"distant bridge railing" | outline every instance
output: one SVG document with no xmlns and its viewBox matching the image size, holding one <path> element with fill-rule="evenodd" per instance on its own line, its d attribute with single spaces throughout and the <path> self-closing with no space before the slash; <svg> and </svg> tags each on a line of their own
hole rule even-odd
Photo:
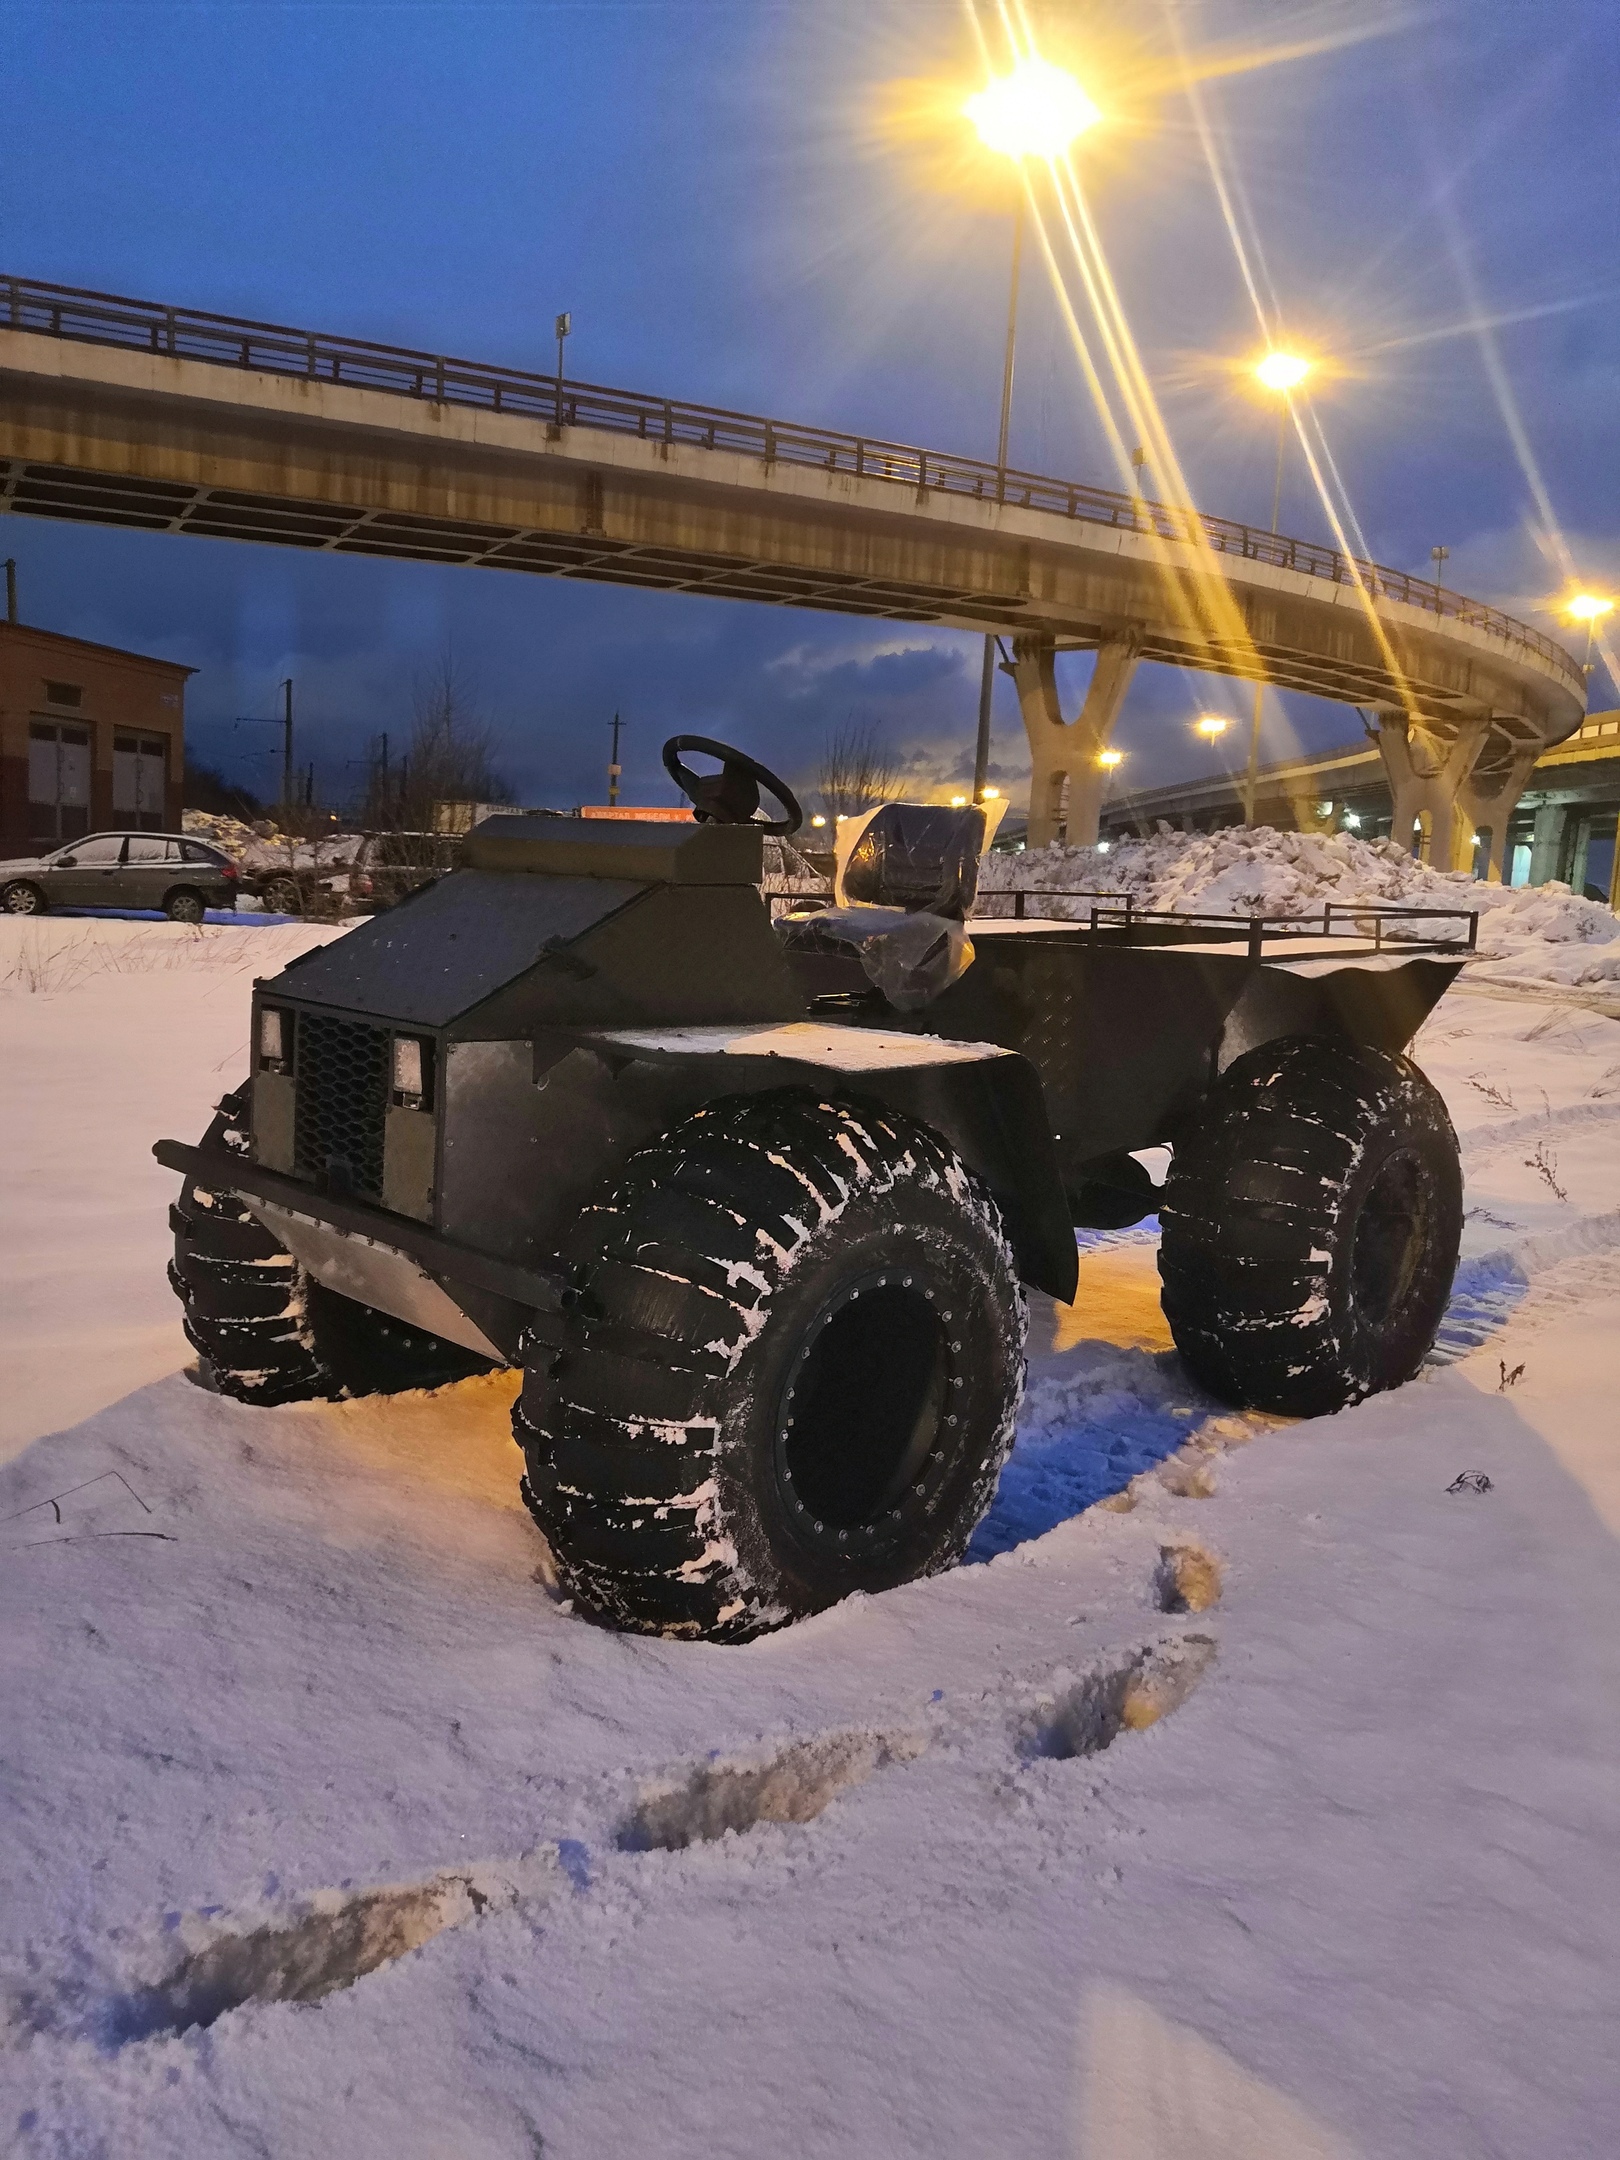
<svg viewBox="0 0 1620 2160">
<path fill-rule="evenodd" d="M 1146 533 L 1347 585 L 1503 636 L 1584 684 L 1580 665 L 1555 639 L 1503 612 L 1413 575 L 1242 523 L 1121 493 L 883 440 L 575 382 L 549 375 L 76 289 L 35 280 L 0 278 L 0 326 L 77 342 L 114 346 L 624 434 L 646 440 L 720 450 L 1030 508 L 1109 528 Z"/>
</svg>

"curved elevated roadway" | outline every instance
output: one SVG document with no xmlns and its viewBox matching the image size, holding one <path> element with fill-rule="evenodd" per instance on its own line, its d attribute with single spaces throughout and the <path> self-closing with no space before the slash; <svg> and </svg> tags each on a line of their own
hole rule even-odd
<svg viewBox="0 0 1620 2160">
<path fill-rule="evenodd" d="M 690 592 L 1007 634 L 1035 756 L 1037 796 L 1096 759 L 1136 662 L 1150 659 L 1309 692 L 1386 714 L 1412 749 L 1416 786 L 1448 763 L 1501 778 L 1577 728 L 1586 704 L 1582 666 L 1544 631 L 1422 579 L 1214 516 L 923 449 L 394 348 L 18 279 L 0 279 L 0 508 L 58 518 Z M 1097 677 L 1080 722 L 1062 724 L 1050 656 L 1077 647 L 1099 650 Z"/>
</svg>

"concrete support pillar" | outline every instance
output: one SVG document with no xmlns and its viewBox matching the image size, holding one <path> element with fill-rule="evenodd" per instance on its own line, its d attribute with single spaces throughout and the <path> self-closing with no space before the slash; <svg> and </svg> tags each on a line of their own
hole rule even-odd
<svg viewBox="0 0 1620 2160">
<path fill-rule="evenodd" d="M 1100 646 L 1084 704 L 1073 723 L 1063 722 L 1055 673 L 1055 643 L 1049 636 L 1016 638 L 1012 671 L 1031 750 L 1032 771 L 1027 845 L 1039 848 L 1060 837 L 1073 846 L 1095 844 L 1106 775 L 1098 760 L 1109 741 L 1137 663 L 1138 645 L 1125 638 Z"/>
<path fill-rule="evenodd" d="M 1541 885 L 1558 876 L 1570 806 L 1562 801 L 1541 804 L 1536 810 L 1531 839 L 1531 859 L 1528 877 L 1529 885 Z"/>
<path fill-rule="evenodd" d="M 1462 843 L 1466 852 L 1468 830 L 1489 831 L 1488 857 L 1481 867 L 1488 882 L 1502 883 L 1506 870 L 1506 849 L 1509 826 L 1520 798 L 1530 778 L 1540 747 L 1534 743 L 1516 748 L 1507 762 L 1494 767 L 1487 781 L 1477 766 L 1457 795 L 1458 806 L 1466 823 Z"/>
<path fill-rule="evenodd" d="M 1403 849 L 1411 847 L 1414 825 L 1423 819 L 1427 833 L 1426 860 L 1437 870 L 1452 870 L 1472 867 L 1471 826 L 1459 812 L 1459 797 L 1489 737 L 1490 719 L 1486 714 L 1458 721 L 1455 736 L 1448 742 L 1410 715 L 1385 712 L 1379 719 L 1378 745 L 1390 787 L 1393 809 L 1392 836 Z"/>
</svg>

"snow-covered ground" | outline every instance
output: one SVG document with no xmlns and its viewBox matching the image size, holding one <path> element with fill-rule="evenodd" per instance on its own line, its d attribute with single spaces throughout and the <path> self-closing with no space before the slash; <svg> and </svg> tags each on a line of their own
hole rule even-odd
<svg viewBox="0 0 1620 2160">
<path fill-rule="evenodd" d="M 622 1639 L 558 1606 L 517 1490 L 505 1376 L 423 1397 L 257 1412 L 196 1392 L 164 1271 L 171 1178 L 146 1153 L 154 1136 L 192 1136 L 244 1061 L 248 980 L 330 931 L 0 921 L 0 1113 L 8 1142 L 1 1334 L 5 1822 L 0 1848 L 0 2148 L 42 2160 L 327 2160 L 658 2160 L 1057 2154 L 1096 2160 L 1561 2160 L 1620 2152 L 1615 2048 L 1620 1928 L 1620 1024 L 1589 1009 L 1463 989 L 1445 999 L 1416 1047 L 1453 1107 L 1469 1173 L 1466 1261 L 1440 1358 L 1414 1385 L 1337 1417 L 1297 1425 L 1221 1412 L 1181 1377 L 1158 1313 L 1150 1231 L 1087 1241 L 1076 1309 L 1040 1308 L 1022 1437 L 971 1566 L 737 1649 Z"/>
</svg>

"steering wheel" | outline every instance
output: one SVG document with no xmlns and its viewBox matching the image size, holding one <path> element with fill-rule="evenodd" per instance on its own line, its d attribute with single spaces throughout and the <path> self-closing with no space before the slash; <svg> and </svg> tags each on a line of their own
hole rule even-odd
<svg viewBox="0 0 1620 2160">
<path fill-rule="evenodd" d="M 697 821 L 724 824 L 750 824 L 764 834 L 786 836 L 800 829 L 804 817 L 798 801 L 784 783 L 766 767 L 737 750 L 712 739 L 693 735 L 676 735 L 663 746 L 663 761 L 666 771 L 692 803 Z M 682 762 L 681 752 L 697 752 L 721 760 L 721 771 L 714 775 L 700 775 Z M 788 815 L 774 821 L 757 818 L 762 788 Z"/>
</svg>

